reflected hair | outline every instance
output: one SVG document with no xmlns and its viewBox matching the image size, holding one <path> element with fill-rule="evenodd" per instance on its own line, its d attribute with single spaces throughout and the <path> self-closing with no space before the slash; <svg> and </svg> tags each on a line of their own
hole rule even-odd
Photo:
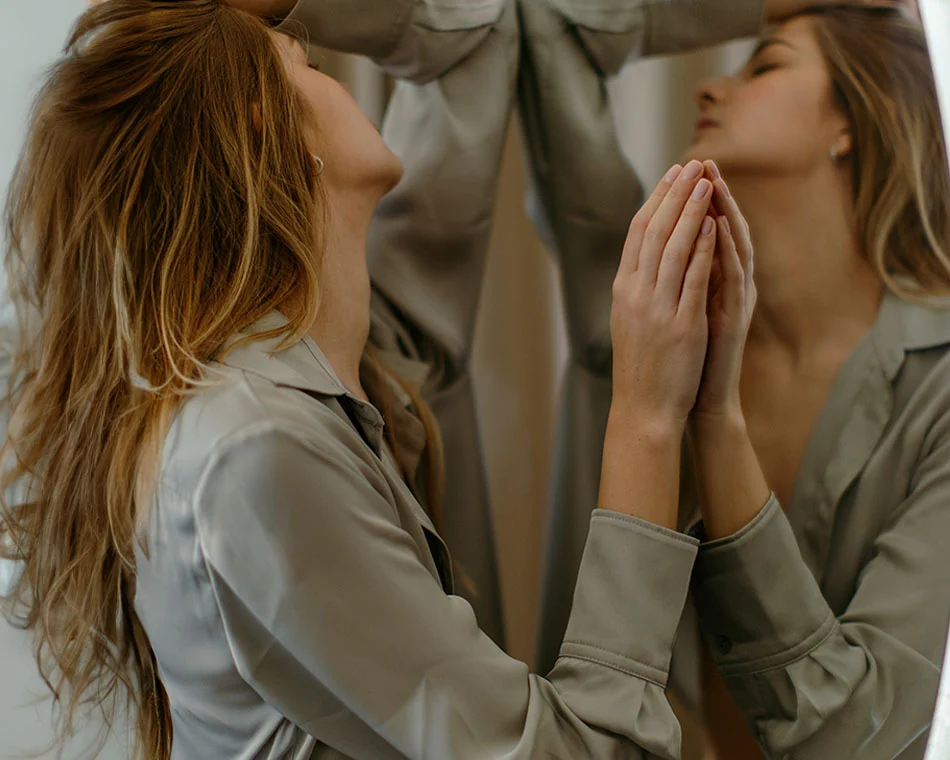
<svg viewBox="0 0 950 760">
<path fill-rule="evenodd" d="M 922 24 L 896 8 L 833 7 L 808 12 L 831 76 L 836 100 L 852 124 L 854 149 L 852 155 L 854 198 L 859 239 L 869 260 L 888 289 L 906 300 L 926 302 L 950 295 L 950 170 L 935 79 Z"/>
<path fill-rule="evenodd" d="M 134 609 L 135 553 L 148 514 L 167 428 L 181 400 L 213 381 L 211 364 L 235 335 L 275 308 L 287 316 L 287 325 L 257 338 L 280 338 L 282 346 L 298 340 L 315 320 L 326 201 L 304 138 L 313 118 L 292 83 L 266 23 L 219 0 L 108 0 L 83 13 L 34 103 L 25 144 L 11 183 L 5 215 L 7 277 L 18 321 L 5 394 L 0 548 L 23 569 L 4 603 L 5 612 L 33 632 L 37 665 L 53 695 L 58 717 L 55 745 L 60 754 L 83 708 L 131 707 L 136 757 L 161 760 L 171 757 L 171 711 L 150 643 Z"/>
</svg>

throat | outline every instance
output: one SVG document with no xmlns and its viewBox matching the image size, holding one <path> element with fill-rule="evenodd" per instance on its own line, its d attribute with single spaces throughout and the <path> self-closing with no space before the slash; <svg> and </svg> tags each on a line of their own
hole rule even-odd
<svg viewBox="0 0 950 760">
<path fill-rule="evenodd" d="M 805 454 L 813 432 L 837 378 L 850 352 L 845 350 L 820 358 L 816 357 L 804 362 L 784 362 L 772 353 L 753 348 L 745 355 L 741 387 L 742 405 L 750 438 L 769 486 L 784 506 L 788 507 L 800 474 Z"/>
</svg>

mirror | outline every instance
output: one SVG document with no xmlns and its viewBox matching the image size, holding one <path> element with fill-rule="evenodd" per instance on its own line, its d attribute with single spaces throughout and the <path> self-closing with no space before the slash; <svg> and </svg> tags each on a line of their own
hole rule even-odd
<svg viewBox="0 0 950 760">
<path fill-rule="evenodd" d="M 945 142 L 950 146 L 950 0 L 918 0 L 921 19 L 927 34 L 944 120 Z M 944 665 L 942 682 L 936 708 L 926 760 L 941 760 L 950 756 L 950 641 L 948 641 L 947 655 Z"/>
</svg>

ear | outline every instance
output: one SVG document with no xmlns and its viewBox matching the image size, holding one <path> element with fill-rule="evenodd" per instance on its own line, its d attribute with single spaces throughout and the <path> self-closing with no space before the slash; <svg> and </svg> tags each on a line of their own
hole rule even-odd
<svg viewBox="0 0 950 760">
<path fill-rule="evenodd" d="M 843 159 L 850 155 L 854 148 L 852 131 L 850 127 L 845 127 L 840 130 L 832 146 L 832 154 L 837 156 L 839 159 Z"/>
</svg>

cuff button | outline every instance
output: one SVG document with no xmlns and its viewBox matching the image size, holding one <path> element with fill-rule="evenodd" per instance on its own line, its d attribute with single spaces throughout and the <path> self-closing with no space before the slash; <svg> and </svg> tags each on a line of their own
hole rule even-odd
<svg viewBox="0 0 950 760">
<path fill-rule="evenodd" d="M 715 645 L 718 653 L 723 656 L 727 656 L 731 653 L 733 646 L 732 641 L 727 637 L 719 635 L 715 637 Z"/>
</svg>

